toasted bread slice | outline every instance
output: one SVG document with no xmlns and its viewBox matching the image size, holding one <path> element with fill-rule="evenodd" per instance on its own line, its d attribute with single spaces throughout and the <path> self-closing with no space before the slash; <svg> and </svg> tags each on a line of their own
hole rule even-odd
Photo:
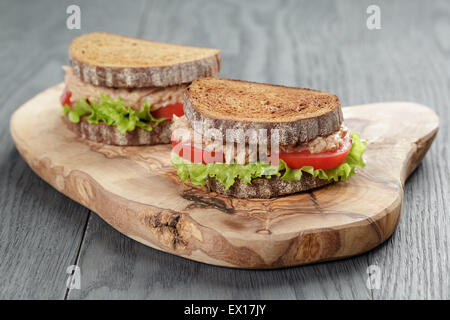
<svg viewBox="0 0 450 320">
<path fill-rule="evenodd" d="M 336 95 L 316 90 L 304 89 L 218 78 L 209 77 L 196 80 L 185 91 L 184 113 L 190 122 L 201 121 L 204 127 L 220 129 L 225 135 L 227 129 L 267 129 L 270 136 L 270 130 L 279 129 L 280 137 L 280 144 L 287 145 L 305 142 L 320 136 L 325 136 L 337 131 L 343 121 L 343 117 L 340 103 Z"/>
<path fill-rule="evenodd" d="M 85 82 L 100 86 L 133 88 L 150 87 L 162 87 L 191 82 L 199 77 L 214 76 L 219 72 L 221 59 L 219 50 L 206 48 L 167 44 L 106 33 L 91 33 L 75 38 L 69 48 L 70 62 L 76 76 Z"/>
<path fill-rule="evenodd" d="M 278 177 L 264 178 L 259 178 L 253 179 L 251 185 L 240 180 L 236 179 L 236 181 L 228 190 L 224 188 L 224 186 L 214 178 L 208 177 L 206 186 L 208 190 L 214 192 L 228 196 L 239 198 L 269 198 L 301 192 L 307 191 L 333 183 L 333 180 L 329 181 L 323 179 L 315 178 L 311 175 L 307 173 L 304 173 L 300 181 L 286 181 Z"/>
<path fill-rule="evenodd" d="M 68 120 L 67 116 L 62 116 L 63 121 L 70 130 L 72 131 L 78 136 L 82 138 L 111 145 L 130 146 L 164 144 L 170 143 L 171 134 L 170 127 L 170 121 L 165 121 L 153 127 L 152 131 L 148 131 L 138 128 L 130 132 L 126 132 L 125 134 L 120 133 L 115 126 L 111 126 L 101 122 L 97 124 L 91 124 L 86 119 L 82 119 L 79 123 L 74 123 Z"/>
</svg>

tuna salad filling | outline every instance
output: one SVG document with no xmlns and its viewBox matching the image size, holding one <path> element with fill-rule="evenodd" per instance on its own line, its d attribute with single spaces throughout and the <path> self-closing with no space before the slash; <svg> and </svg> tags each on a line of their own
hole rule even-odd
<svg viewBox="0 0 450 320">
<path fill-rule="evenodd" d="M 342 123 L 338 130 L 331 134 L 326 136 L 319 136 L 312 140 L 304 143 L 292 145 L 279 145 L 279 151 L 288 153 L 308 151 L 309 153 L 314 154 L 326 152 L 333 152 L 344 146 L 345 141 L 348 134 L 348 128 Z M 185 115 L 180 117 L 174 117 L 172 121 L 171 128 L 172 132 L 175 133 L 177 129 L 181 129 L 180 134 L 176 137 L 174 139 L 183 143 L 193 143 L 194 131 Z M 215 150 L 219 150 L 221 142 L 202 139 L 201 144 L 197 144 L 196 147 L 212 151 Z M 225 150 L 225 154 L 229 154 L 227 146 L 223 145 L 222 150 Z M 248 158 L 249 147 L 247 143 L 246 152 L 246 158 Z M 270 155 L 270 146 L 268 146 L 268 155 Z M 232 159 L 236 161 L 236 153 Z M 237 148 L 231 148 L 235 150 Z"/>
<path fill-rule="evenodd" d="M 127 107 L 130 107 L 137 111 L 141 111 L 143 108 L 143 103 L 148 102 L 152 107 L 152 112 L 164 106 L 177 103 L 182 103 L 184 91 L 188 84 L 166 87 L 155 87 L 130 89 L 122 88 L 112 88 L 93 85 L 82 81 L 74 75 L 72 68 L 67 66 L 63 66 L 63 70 L 65 71 L 65 82 L 67 90 L 71 93 L 70 101 L 74 103 L 81 99 L 99 102 L 101 95 L 106 95 L 114 99 L 122 99 Z"/>
<path fill-rule="evenodd" d="M 338 130 L 327 136 L 320 136 L 307 142 L 295 145 L 280 145 L 277 154 L 277 162 L 261 160 L 252 156 L 252 152 L 259 154 L 257 149 L 252 149 L 246 144 L 244 160 L 233 144 L 229 146 L 222 141 L 210 139 L 198 141 L 194 138 L 195 132 L 186 117 L 174 117 L 171 125 L 172 135 L 172 162 L 175 167 L 180 178 L 184 181 L 190 181 L 195 185 L 205 185 L 207 178 L 212 177 L 219 181 L 227 190 L 235 183 L 236 179 L 249 183 L 256 178 L 269 178 L 277 176 L 286 181 L 297 181 L 301 179 L 303 173 L 307 173 L 316 178 L 336 181 L 345 180 L 355 173 L 355 167 L 365 167 L 363 156 L 365 150 L 365 142 L 359 139 L 359 133 L 350 133 L 346 125 L 341 125 Z M 269 149 L 266 154 L 272 159 Z"/>
</svg>

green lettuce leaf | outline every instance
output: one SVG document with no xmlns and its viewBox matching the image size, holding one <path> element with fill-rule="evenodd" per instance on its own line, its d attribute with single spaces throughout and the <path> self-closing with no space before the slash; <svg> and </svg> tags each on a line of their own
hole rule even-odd
<svg viewBox="0 0 450 320">
<path fill-rule="evenodd" d="M 260 162 L 242 165 L 221 163 L 201 164 L 192 163 L 180 157 L 176 154 L 172 152 L 172 163 L 176 168 L 178 174 L 182 181 L 186 181 L 190 180 L 194 185 L 205 185 L 207 177 L 213 177 L 219 181 L 227 190 L 235 183 L 236 178 L 250 184 L 252 179 L 262 177 L 269 178 L 273 176 L 277 176 L 287 181 L 299 181 L 304 171 L 320 179 L 339 181 L 345 180 L 351 177 L 355 172 L 356 167 L 365 167 L 363 157 L 366 147 L 366 141 L 361 141 L 358 133 L 351 133 L 352 145 L 351 149 L 344 163 L 335 168 L 323 170 L 324 169 L 315 169 L 310 166 L 305 166 L 297 170 L 289 168 L 283 160 L 279 159 L 279 166 L 273 166 L 269 163 L 262 163 Z"/>
<path fill-rule="evenodd" d="M 89 104 L 83 98 L 73 104 L 72 108 L 67 105 L 67 104 L 63 106 L 63 113 L 64 115 L 68 114 L 68 118 L 71 122 L 78 123 L 83 116 L 88 116 L 86 120 L 90 123 L 95 124 L 102 122 L 112 126 L 116 126 L 118 131 L 124 134 L 128 131 L 133 131 L 137 127 L 141 128 L 148 131 L 152 130 L 152 125 L 157 125 L 166 119 L 157 119 L 153 117 L 150 111 L 151 107 L 148 101 L 143 102 L 143 109 L 138 112 L 130 107 L 125 106 L 124 101 L 119 98 L 115 100 L 108 95 L 100 94 L 100 102 L 93 101 Z"/>
</svg>

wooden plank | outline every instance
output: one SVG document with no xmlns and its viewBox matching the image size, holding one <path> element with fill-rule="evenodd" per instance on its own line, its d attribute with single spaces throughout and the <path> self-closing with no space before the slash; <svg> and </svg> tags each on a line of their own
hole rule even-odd
<svg viewBox="0 0 450 320">
<path fill-rule="evenodd" d="M 1 139 L 0 162 L 1 179 L 0 184 L 1 195 L 0 254 L 0 298 L 5 299 L 17 298 L 54 299 L 62 299 L 66 291 L 66 268 L 74 262 L 83 234 L 89 211 L 55 191 L 33 173 L 17 152 L 8 133 L 9 118 L 16 107 L 22 103 L 37 90 L 41 89 L 42 78 L 51 81 L 52 73 L 48 67 L 52 64 L 40 51 L 44 48 L 33 41 L 39 32 L 30 30 L 28 35 L 24 36 L 22 30 L 28 29 L 27 24 L 39 24 L 39 16 L 44 16 L 48 10 L 43 7 L 35 7 L 35 15 L 24 21 L 23 14 L 33 8 L 17 7 L 2 1 L 2 11 L 0 39 L 9 46 L 2 46 L 0 53 L 2 60 L 0 66 L 1 74 L 9 77 L 0 77 L 0 98 L 4 106 L 0 109 L 0 135 Z M 63 21 L 64 16 L 54 16 L 48 18 L 38 31 L 44 34 L 51 31 L 51 25 Z"/>
<path fill-rule="evenodd" d="M 224 52 L 222 76 L 317 88 L 337 93 L 343 105 L 400 100 L 420 102 L 435 108 L 443 119 L 449 119 L 449 68 L 448 3 L 444 0 L 431 4 L 418 1 L 378 1 L 382 11 L 382 30 L 370 31 L 365 28 L 367 2 L 340 1 L 339 5 L 325 1 L 306 2 L 288 1 L 263 6 L 255 1 L 241 5 L 236 1 L 219 2 L 199 1 L 183 3 L 148 2 L 147 8 L 109 2 L 104 4 L 81 2 L 86 18 L 81 32 L 102 30 L 172 42 L 219 47 Z M 190 262 L 150 249 L 120 235 L 93 214 L 78 264 L 82 267 L 82 290 L 72 290 L 70 298 L 107 297 L 110 289 L 115 297 L 176 297 L 178 291 L 182 297 L 230 298 L 242 296 L 246 297 L 303 298 L 378 298 L 425 297 L 448 298 L 449 225 L 447 208 L 449 187 L 445 177 L 449 175 L 448 127 L 444 120 L 436 140 L 423 164 L 407 183 L 403 217 L 398 230 L 384 246 L 366 255 L 344 261 L 266 272 L 223 269 Z M 35 4 L 3 0 L 0 4 L 0 39 L 9 45 L 0 47 L 0 74 L 9 76 L 0 79 L 0 97 L 5 106 L 0 109 L 0 119 L 8 119 L 13 109 L 41 90 L 60 81 L 63 77 L 58 67 L 66 61 L 67 44 L 77 32 L 65 30 L 65 14 L 55 20 L 49 18 L 65 11 L 65 4 L 57 5 L 52 1 L 40 1 Z M 21 207 L 28 218 L 31 207 L 28 203 L 16 208 L 18 194 L 11 186 L 22 176 L 32 175 L 19 156 L 1 153 L 1 173 L 15 173 L 1 188 L 15 191 L 4 192 L 10 207 L 2 207 L 2 217 L 10 210 L 11 222 L 0 226 L 0 252 L 5 259 L 0 261 L 1 297 L 30 297 L 35 283 L 46 284 L 38 290 L 42 297 L 61 297 L 67 259 L 52 274 L 64 274 L 52 285 L 39 277 L 54 260 L 31 265 L 29 259 L 21 259 L 6 249 L 6 244 L 18 243 L 15 248 L 20 249 L 27 233 L 33 232 L 34 228 L 26 227 L 24 232 L 12 232 L 31 225 L 19 223 L 17 212 Z M 371 264 L 378 264 L 382 271 L 382 289 L 370 291 L 365 287 L 366 267 Z M 37 199 L 46 199 L 51 189 L 39 193 L 39 178 L 20 180 L 30 185 Z M 6 121 L 1 128 L 0 142 L 4 150 L 13 153 Z M 11 283 L 3 281 L 14 276 L 12 267 L 4 267 L 7 259 L 22 270 L 29 269 Z M 49 245 L 44 239 L 38 248 L 60 245 L 66 239 L 59 237 Z M 14 171 L 5 163 L 10 161 L 22 162 Z M 50 232 L 63 228 L 61 220 Z M 59 257 L 65 249 L 56 246 Z M 36 222 L 38 229 L 49 224 Z M 72 221 L 73 231 L 81 228 Z M 145 17 L 136 24 L 137 16 Z M 178 280 L 184 285 L 178 287 Z"/>
<path fill-rule="evenodd" d="M 346 261 L 271 271 L 247 271 L 217 268 L 184 260 L 146 248 L 136 242 L 132 242 L 111 228 L 103 229 L 106 224 L 94 215 L 89 224 L 80 256 L 80 265 L 83 275 L 82 290 L 70 290 L 69 298 L 86 298 L 91 299 L 108 297 L 123 298 L 263 298 L 285 299 L 306 298 L 334 298 L 349 299 L 354 298 L 367 299 L 372 296 L 365 286 L 367 262 L 367 257 L 360 257 Z M 143 38 L 176 43 L 215 47 L 222 50 L 223 61 L 221 75 L 236 78 L 305 86 L 301 81 L 296 81 L 295 58 L 292 36 L 288 36 L 290 27 L 297 27 L 294 14 L 302 10 L 292 1 L 281 7 L 278 3 L 262 6 L 256 2 L 244 3 L 237 1 L 218 2 L 204 1 L 182 1 L 166 3 L 151 1 L 148 6 L 139 34 Z M 103 249 L 99 243 L 108 244 L 108 250 Z M 102 259 L 103 251 L 108 251 L 108 256 Z M 125 262 L 120 262 L 122 256 L 127 257 Z M 266 51 L 270 51 L 270 60 L 266 55 Z M 277 47 L 271 44 L 277 39 Z M 307 40 L 306 35 L 298 41 Z M 167 21 L 178 21 L 168 25 Z"/>
<path fill-rule="evenodd" d="M 351 260 L 305 266 L 300 268 L 289 268 L 273 270 L 244 270 L 216 267 L 191 261 L 152 249 L 124 236 L 109 226 L 96 215 L 91 215 L 80 257 L 81 279 L 81 290 L 70 290 L 69 299 L 300 299 L 317 298 L 336 299 L 369 298 L 370 291 L 361 287 L 361 283 L 365 283 L 367 256 L 357 257 Z"/>
<path fill-rule="evenodd" d="M 67 62 L 67 47 L 76 32 L 66 29 L 65 22 L 66 16 L 65 11 L 67 4 L 50 1 L 30 2 L 2 1 L 0 5 L 0 41 L 9 44 L 0 47 L 0 73 L 7 76 L 0 77 L 0 97 L 2 104 L 0 111 L 0 175 L 1 204 L 0 213 L 2 220 L 0 227 L 0 298 L 5 299 L 17 298 L 22 299 L 63 299 L 66 294 L 66 268 L 75 263 L 88 218 L 89 211 L 56 191 L 36 176 L 19 155 L 12 142 L 9 132 L 9 118 L 15 109 L 42 89 L 60 81 L 63 75 L 60 66 Z M 94 28 L 106 28 L 110 23 L 113 16 L 117 16 L 119 12 L 123 12 L 127 20 L 117 21 L 113 24 L 117 31 L 136 33 L 137 23 L 130 24 L 140 9 L 142 2 L 130 9 L 123 2 L 117 1 L 115 9 L 100 9 Z M 86 19 L 94 4 L 83 2 L 81 7 L 86 9 Z M 87 18 L 86 30 L 92 29 Z"/>
<path fill-rule="evenodd" d="M 286 2 L 282 5 L 263 6 L 253 3 L 242 5 L 231 1 L 221 4 L 197 1 L 186 5 L 179 3 L 172 6 L 150 3 L 147 20 L 140 35 L 162 41 L 219 47 L 223 54 L 223 66 L 221 74 L 229 77 L 318 88 L 337 93 L 344 105 L 380 101 L 406 100 L 420 102 L 434 107 L 443 119 L 448 119 L 448 59 L 448 40 L 445 16 L 437 14 L 436 10 L 446 11 L 447 5 L 442 1 L 433 7 L 417 2 L 380 2 L 382 13 L 382 30 L 370 31 L 365 28 L 367 3 L 340 2 L 339 6 L 325 2 L 304 3 Z M 444 123 L 430 154 L 406 185 L 404 216 L 397 233 L 382 248 L 360 257 L 344 261 L 276 271 L 245 273 L 237 271 L 224 274 L 240 274 L 228 282 L 215 273 L 223 269 L 213 268 L 214 272 L 203 271 L 211 268 L 196 264 L 190 268 L 201 271 L 191 283 L 193 270 L 183 277 L 184 285 L 178 286 L 168 278 L 158 278 L 158 290 L 141 290 L 138 297 L 177 296 L 175 288 L 179 288 L 180 296 L 195 297 L 194 292 L 208 292 L 196 296 L 225 298 L 238 297 L 229 289 L 241 283 L 248 285 L 251 277 L 255 285 L 246 287 L 253 297 L 275 297 L 269 293 L 274 289 L 262 283 L 274 284 L 275 279 L 288 279 L 279 285 L 286 290 L 280 290 L 279 298 L 372 298 L 427 297 L 448 298 L 448 260 L 449 244 L 445 204 L 448 200 L 448 184 L 442 178 L 448 170 L 448 150 L 443 142 L 448 139 L 448 129 Z M 382 289 L 370 291 L 366 288 L 367 265 L 378 264 L 382 272 Z M 149 259 L 163 255 L 168 262 L 164 267 L 182 264 L 184 272 L 189 263 L 145 248 Z M 104 279 L 94 292 L 77 293 L 77 297 L 102 297 L 112 287 Z M 126 292 L 139 291 L 139 281 L 128 279 L 123 284 L 126 289 L 115 290 L 115 297 L 126 297 Z M 158 28 L 168 17 L 183 23 L 183 30 L 168 27 Z M 423 224 L 423 215 L 439 218 L 426 220 L 432 225 Z M 119 267 L 115 275 L 126 273 L 127 267 Z M 411 238 L 397 236 L 404 233 L 416 238 L 411 246 Z M 125 254 L 124 249 L 116 249 L 114 256 Z M 126 240 L 117 233 L 118 244 Z M 417 226 L 412 230 L 406 229 L 412 222 Z M 108 274 L 113 265 L 101 269 Z M 404 34 L 415 33 L 412 41 Z M 93 287 L 96 282 L 88 279 L 88 286 Z M 87 237 L 84 245 L 96 240 Z M 209 287 L 205 282 L 214 283 L 214 291 Z M 427 170 L 427 174 L 416 177 L 422 170 Z M 92 259 L 82 255 L 81 262 Z M 152 272 L 142 279 L 152 279 Z M 429 62 L 438 59 L 429 69 Z M 429 189 L 433 190 L 433 197 L 429 197 Z M 427 247 L 428 256 L 421 252 Z M 95 251 L 88 256 L 92 257 L 99 253 Z M 427 234 L 417 231 L 429 229 Z M 443 171 L 435 170 L 433 164 Z M 141 263 L 140 269 L 148 265 Z"/>
<path fill-rule="evenodd" d="M 402 220 L 395 234 L 385 245 L 369 254 L 369 263 L 379 266 L 381 273 L 381 286 L 379 290 L 373 290 L 373 298 L 378 299 L 448 299 L 450 295 L 449 271 L 450 247 L 450 226 L 448 205 L 449 197 L 449 187 L 448 180 L 450 152 L 447 146 L 450 137 L 448 125 L 450 97 L 448 89 L 450 85 L 449 41 L 450 37 L 448 16 L 450 12 L 450 4 L 446 1 L 439 1 L 428 7 L 420 2 L 410 2 L 407 7 L 399 1 L 388 7 L 389 15 L 385 14 L 385 34 L 378 39 L 373 39 L 372 48 L 378 55 L 373 56 L 372 63 L 383 67 L 382 71 L 377 74 L 371 82 L 371 86 L 366 85 L 364 91 L 372 90 L 371 96 L 386 100 L 396 100 L 401 99 L 420 102 L 432 106 L 441 117 L 441 128 L 433 145 L 423 163 L 407 182 L 405 186 L 405 195 Z M 357 67 L 362 65 L 362 59 L 354 54 L 352 61 Z"/>
</svg>

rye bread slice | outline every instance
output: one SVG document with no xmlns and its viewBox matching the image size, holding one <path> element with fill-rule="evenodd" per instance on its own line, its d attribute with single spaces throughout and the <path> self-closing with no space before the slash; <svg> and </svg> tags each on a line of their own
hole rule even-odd
<svg viewBox="0 0 450 320">
<path fill-rule="evenodd" d="M 267 129 L 269 137 L 272 129 L 279 129 L 280 139 L 280 144 L 285 145 L 299 144 L 313 139 L 319 136 L 326 136 L 338 130 L 343 120 L 341 105 L 336 95 L 316 90 L 289 87 L 220 78 L 209 77 L 196 80 L 185 90 L 184 113 L 191 124 L 195 121 L 200 121 L 204 129 L 213 128 L 218 129 L 225 135 L 227 129 Z"/>
<path fill-rule="evenodd" d="M 297 181 L 286 181 L 278 177 L 264 178 L 259 178 L 253 179 L 251 184 L 245 183 L 238 179 L 236 181 L 227 191 L 223 185 L 214 178 L 208 177 L 206 186 L 209 191 L 214 192 L 228 196 L 239 198 L 269 198 L 301 192 L 317 188 L 333 183 L 333 180 L 329 181 L 323 179 L 315 178 L 308 173 L 303 173 L 301 180 Z"/>
<path fill-rule="evenodd" d="M 76 76 L 85 82 L 99 86 L 132 88 L 151 87 L 163 87 L 191 82 L 199 77 L 214 76 L 219 72 L 221 63 L 220 50 L 198 47 L 169 44 L 105 33 L 91 33 L 75 38 L 69 48 L 70 63 Z"/>
<path fill-rule="evenodd" d="M 126 146 L 148 145 L 163 144 L 171 143 L 171 136 L 170 125 L 171 121 L 167 120 L 153 127 L 152 131 L 147 131 L 140 128 L 137 128 L 133 131 L 123 134 L 119 132 L 115 126 L 110 126 L 105 123 L 101 122 L 97 124 L 92 124 L 87 121 L 85 116 L 80 122 L 76 123 L 69 121 L 67 116 L 63 116 L 63 121 L 69 129 L 75 133 L 79 137 L 93 141 L 111 145 Z"/>
</svg>

